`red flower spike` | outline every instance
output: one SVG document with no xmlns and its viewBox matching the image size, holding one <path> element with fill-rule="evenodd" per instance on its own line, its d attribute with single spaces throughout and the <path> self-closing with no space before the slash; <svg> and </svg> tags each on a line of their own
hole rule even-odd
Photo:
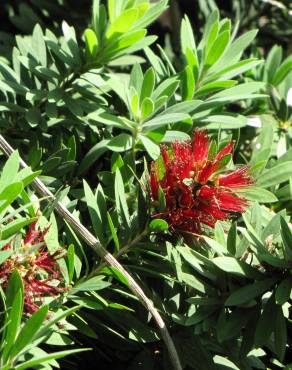
<svg viewBox="0 0 292 370">
<path fill-rule="evenodd" d="M 218 178 L 218 182 L 219 186 L 233 188 L 237 188 L 244 187 L 253 183 L 253 182 L 252 178 L 248 175 L 249 167 L 245 166 L 245 167 L 240 168 L 228 174 L 219 176 Z"/>
<path fill-rule="evenodd" d="M 194 161 L 199 163 L 207 160 L 208 156 L 209 142 L 209 137 L 208 139 L 207 131 L 203 130 L 198 130 L 197 128 L 194 132 L 193 147 L 193 152 L 194 150 L 193 157 Z"/>
<path fill-rule="evenodd" d="M 234 147 L 234 143 L 236 142 L 233 141 L 229 143 L 221 150 L 220 150 L 215 159 L 215 160 L 220 161 L 224 156 L 229 154 L 232 153 Z"/>
<path fill-rule="evenodd" d="M 164 145 L 161 149 L 164 174 L 162 180 L 157 174 L 161 172 L 158 167 L 161 160 L 151 164 L 150 186 L 153 200 L 157 200 L 159 186 L 165 194 L 166 208 L 163 214 L 156 214 L 155 217 L 164 218 L 168 223 L 171 230 L 179 233 L 186 232 L 197 234 L 202 234 L 206 229 L 204 225 L 214 228 L 217 220 L 228 220 L 234 212 L 243 212 L 248 205 L 247 201 L 236 192 L 236 188 L 243 188 L 253 184 L 253 180 L 248 173 L 249 168 L 246 166 L 230 172 L 222 167 L 221 159 L 232 152 L 234 146 L 234 142 L 229 143 L 219 151 L 213 160 L 208 160 L 209 154 L 210 141 L 205 130 L 195 130 L 192 144 L 190 141 L 182 142 L 174 142 L 168 150 Z M 220 175 L 216 172 L 220 167 Z"/>
<path fill-rule="evenodd" d="M 37 222 L 33 222 L 30 226 L 28 231 L 24 239 L 22 248 L 16 250 L 0 267 L 0 283 L 3 289 L 7 287 L 10 276 L 15 269 L 18 270 L 23 280 L 24 288 L 24 306 L 26 313 L 31 314 L 38 310 L 39 306 L 46 296 L 51 296 L 56 297 L 65 291 L 64 281 L 57 259 L 61 258 L 63 251 L 61 248 L 54 253 L 50 254 L 44 241 L 44 238 L 49 228 L 42 231 L 38 228 Z M 2 248 L 5 249 L 14 249 L 13 242 L 11 242 Z M 36 251 L 30 246 L 42 244 Z M 29 252 L 31 247 L 32 253 Z"/>
</svg>

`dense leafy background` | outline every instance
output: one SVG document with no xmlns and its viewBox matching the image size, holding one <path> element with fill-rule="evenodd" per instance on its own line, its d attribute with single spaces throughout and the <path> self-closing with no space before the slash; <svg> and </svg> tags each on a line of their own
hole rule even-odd
<svg viewBox="0 0 292 370">
<path fill-rule="evenodd" d="M 164 318 L 175 342 L 185 369 L 290 369 L 292 236 L 290 220 L 292 206 L 291 91 L 289 104 L 288 93 L 292 85 L 291 32 L 291 9 L 287 0 L 277 5 L 262 1 L 172 1 L 166 12 L 167 1 L 159 1 L 150 9 L 147 1 L 120 1 L 94 2 L 93 13 L 91 1 L 2 1 L 0 40 L 0 131 L 33 169 L 66 206 L 98 237 L 104 247 L 116 255 L 144 289 Z M 17 154 L 7 164 L 4 154 L 1 158 L 0 204 L 1 248 L 17 233 L 24 233 L 40 208 L 43 213 L 43 222 L 52 224 L 46 241 L 52 250 L 60 244 L 68 248 L 68 255 L 60 262 L 68 290 L 61 302 L 46 302 L 57 321 L 45 321 L 47 305 L 28 320 L 22 313 L 23 289 L 18 275 L 14 273 L 8 291 L 1 291 L 1 366 L 5 369 L 51 369 L 66 351 L 91 348 L 90 352 L 74 353 L 58 362 L 62 369 L 89 368 L 94 362 L 101 369 L 170 369 L 167 353 L 150 316 L 128 289 L 126 280 L 113 269 L 107 268 L 45 201 L 37 201 L 29 184 L 34 177 L 19 171 Z M 234 163 L 249 163 L 257 180 L 256 186 L 244 195 L 253 201 L 247 212 L 233 223 L 217 224 L 213 235 L 188 244 L 163 229 L 163 224 L 151 224 L 151 206 L 147 187 L 149 162 L 159 156 L 159 144 L 190 138 L 194 127 L 207 127 L 214 139 L 222 145 L 232 137 L 237 141 Z M 0 250 L 1 263 L 10 256 Z M 26 335 L 33 326 L 34 336 Z"/>
</svg>

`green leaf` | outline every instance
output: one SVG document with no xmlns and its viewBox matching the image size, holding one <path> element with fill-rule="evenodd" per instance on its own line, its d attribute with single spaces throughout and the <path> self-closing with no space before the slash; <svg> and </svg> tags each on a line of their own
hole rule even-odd
<svg viewBox="0 0 292 370">
<path fill-rule="evenodd" d="M 275 329 L 275 349 L 279 359 L 282 362 L 284 358 L 286 350 L 287 340 L 287 336 L 286 319 L 283 314 L 282 307 L 278 307 L 278 311 L 276 316 Z"/>
<path fill-rule="evenodd" d="M 92 25 L 93 29 L 98 36 L 99 33 L 100 15 L 100 0 L 93 0 L 92 9 Z"/>
<path fill-rule="evenodd" d="M 104 223 L 106 220 L 104 213 L 106 206 L 102 189 L 100 185 L 98 187 L 95 196 L 89 186 L 84 179 L 83 182 L 85 197 L 90 216 L 94 231 L 97 236 L 102 244 L 106 243 L 105 242 L 104 231 Z M 98 196 L 99 198 L 99 203 L 98 200 Z"/>
<path fill-rule="evenodd" d="M 218 61 L 224 52 L 229 41 L 230 35 L 229 31 L 224 31 L 217 37 L 212 46 L 212 47 L 208 53 L 205 63 L 206 68 L 208 68 Z"/>
<path fill-rule="evenodd" d="M 229 102 L 237 100 L 247 99 L 253 97 L 253 93 L 265 88 L 265 83 L 261 82 L 246 82 L 222 91 L 218 93 L 217 93 L 207 100 L 210 102 Z"/>
<path fill-rule="evenodd" d="M 195 88 L 195 81 L 194 77 L 193 72 L 190 66 L 189 65 L 184 68 L 180 75 L 181 82 L 182 98 L 183 101 L 190 100 L 192 99 L 194 94 Z"/>
<path fill-rule="evenodd" d="M 281 163 L 267 170 L 263 173 L 261 175 L 257 181 L 257 185 L 258 185 L 265 188 L 274 186 L 286 181 L 290 180 L 289 179 L 292 175 L 292 160 L 291 162 L 287 162 Z"/>
<path fill-rule="evenodd" d="M 136 63 L 133 67 L 131 72 L 129 86 L 134 88 L 136 92 L 137 92 L 139 96 L 140 94 L 143 81 L 143 73 L 140 64 Z"/>
<path fill-rule="evenodd" d="M 205 118 L 200 120 L 203 122 L 205 127 L 209 129 L 221 129 L 237 129 L 243 127 L 247 125 L 247 118 L 241 115 L 237 114 L 236 115 L 228 114 L 221 115 L 217 114 L 219 115 L 209 115 Z"/>
<path fill-rule="evenodd" d="M 261 272 L 256 269 L 252 267 L 248 264 L 233 257 L 229 257 L 225 256 L 227 257 L 217 257 L 212 259 L 212 261 L 217 267 L 226 272 L 243 277 L 252 279 L 256 279 L 263 278 L 264 276 Z"/>
<path fill-rule="evenodd" d="M 230 228 L 228 233 L 227 242 L 227 250 L 231 253 L 229 254 L 235 255 L 236 251 L 237 234 L 237 230 L 236 223 L 233 223 Z"/>
<path fill-rule="evenodd" d="M 238 289 L 234 292 L 230 294 L 230 295 L 225 302 L 225 306 L 235 306 L 240 305 L 246 303 L 255 298 L 259 296 L 266 291 L 273 285 L 274 285 L 277 280 L 276 278 L 269 278 L 261 281 L 257 281 L 252 284 L 245 285 L 245 286 Z"/>
<path fill-rule="evenodd" d="M 186 54 L 186 52 L 188 48 L 193 51 L 194 50 L 196 50 L 196 46 L 194 37 L 192 27 L 190 23 L 189 18 L 185 15 L 184 19 L 182 20 L 181 27 L 181 34 L 180 32 L 181 40 L 181 48 L 183 53 Z"/>
<path fill-rule="evenodd" d="M 175 113 L 163 114 L 163 113 L 143 123 L 143 130 L 144 132 L 151 131 L 157 128 L 173 123 L 182 121 L 189 118 L 189 115 L 184 113 Z"/>
<path fill-rule="evenodd" d="M 104 280 L 104 276 L 96 276 L 87 280 L 79 282 L 78 281 L 70 291 L 70 294 L 75 294 L 80 291 L 96 291 L 104 289 L 112 284 Z"/>
<path fill-rule="evenodd" d="M 19 288 L 16 293 L 13 300 L 11 308 L 9 312 L 7 321 L 8 323 L 5 336 L 5 342 L 6 340 L 5 346 L 3 351 L 3 355 L 4 361 L 9 357 L 11 349 L 15 341 L 16 336 L 20 326 L 23 308 L 23 295 L 22 290 L 23 289 Z"/>
<path fill-rule="evenodd" d="M 292 279 L 288 277 L 288 278 L 285 279 L 281 281 L 276 290 L 275 297 L 276 303 L 280 305 L 282 305 L 290 299 L 290 295 L 292 290 Z"/>
<path fill-rule="evenodd" d="M 179 82 L 179 81 L 176 75 L 175 77 L 171 77 L 160 83 L 158 87 L 153 91 L 152 98 L 155 101 L 162 97 L 166 96 L 169 98 L 171 98 L 175 92 L 178 86 Z"/>
<path fill-rule="evenodd" d="M 241 189 L 240 188 L 236 189 L 236 193 L 243 195 L 246 199 L 259 202 L 260 203 L 270 203 L 277 202 L 278 198 L 271 192 L 265 189 L 259 187 L 253 186 L 252 187 Z"/>
<path fill-rule="evenodd" d="M 292 60 L 290 57 L 290 59 L 283 63 L 276 71 L 272 80 L 272 84 L 276 86 L 278 86 L 292 70 Z"/>
<path fill-rule="evenodd" d="M 32 39 L 33 47 L 31 51 L 36 58 L 39 63 L 44 67 L 48 66 L 47 65 L 47 58 L 46 45 L 44 40 L 44 36 L 41 28 L 39 24 L 36 24 L 33 31 Z"/>
<path fill-rule="evenodd" d="M 86 46 L 86 58 L 88 62 L 95 60 L 95 59 L 97 55 L 98 45 L 98 41 L 97 37 L 95 33 L 92 29 L 87 28 L 84 33 L 84 35 Z"/>
<path fill-rule="evenodd" d="M 165 220 L 161 219 L 155 219 L 151 221 L 149 225 L 150 230 L 156 232 L 163 232 L 167 230 L 168 230 L 168 224 Z"/>
<path fill-rule="evenodd" d="M 184 141 L 191 140 L 190 135 L 187 134 L 187 133 L 179 131 L 172 130 L 170 131 L 166 131 L 164 136 L 162 140 L 162 142 L 166 143 L 170 143 L 174 141 Z"/>
<path fill-rule="evenodd" d="M 225 67 L 230 65 L 230 64 L 238 62 L 243 52 L 246 48 L 254 39 L 258 31 L 256 30 L 252 30 L 245 33 L 234 41 L 228 48 L 224 54 L 224 56 L 216 66 L 214 65 L 214 72 L 216 67 L 216 70 L 221 68 L 223 66 Z"/>
<path fill-rule="evenodd" d="M 166 10 L 168 5 L 168 1 L 166 0 L 160 0 L 159 2 L 153 3 L 144 15 L 137 21 L 135 25 L 135 29 L 148 26 L 151 23 L 155 20 Z"/>
<path fill-rule="evenodd" d="M 139 113 L 139 108 L 140 104 L 139 101 L 139 96 L 137 92 L 136 92 L 134 88 L 131 88 L 131 92 L 130 107 L 133 115 L 136 121 L 137 119 L 138 121 Z"/>
<path fill-rule="evenodd" d="M 14 182 L 16 183 L 12 183 L 2 190 L 0 194 L 0 213 L 2 213 L 21 193 L 23 189 L 23 185 L 22 182 Z"/>
<path fill-rule="evenodd" d="M 123 179 L 119 169 L 116 170 L 115 180 L 115 184 L 114 189 L 115 187 L 115 193 L 116 207 L 119 218 L 122 223 L 122 224 L 126 224 L 129 228 L 130 224 L 130 218 L 128 206 L 126 199 L 126 198 Z"/>
<path fill-rule="evenodd" d="M 131 29 L 131 28 L 138 18 L 138 9 L 132 8 L 134 9 L 129 9 L 125 11 L 116 18 L 111 24 L 108 30 L 106 35 L 108 39 L 111 38 L 116 37 L 116 34 L 124 34 Z"/>
<path fill-rule="evenodd" d="M 141 110 L 141 116 L 142 120 L 144 120 L 153 113 L 154 109 L 154 102 L 149 98 L 145 98 L 142 103 Z"/>
<path fill-rule="evenodd" d="M 29 218 L 29 219 L 22 218 L 16 219 L 16 220 L 9 223 L 5 226 L 0 229 L 0 239 L 7 239 L 19 231 L 25 226 L 31 224 L 32 222 L 37 220 L 37 217 L 33 218 Z"/>
<path fill-rule="evenodd" d="M 270 337 L 275 325 L 275 321 L 270 319 L 275 317 L 277 312 L 277 307 L 274 300 L 274 295 L 271 295 L 271 296 L 267 301 L 264 306 L 263 311 L 257 323 L 255 334 L 255 338 L 254 341 L 255 347 L 260 347 L 268 341 Z"/>
<path fill-rule="evenodd" d="M 72 314 L 82 306 L 76 306 L 69 309 L 54 314 L 53 318 L 50 319 L 46 321 L 39 331 L 36 333 L 35 338 L 36 339 L 38 339 L 48 334 L 49 331 L 52 326 L 59 322 L 66 317 Z"/>
<path fill-rule="evenodd" d="M 144 99 L 147 98 L 151 98 L 153 90 L 154 90 L 155 82 L 155 73 L 152 67 L 150 67 L 146 72 L 144 76 L 144 77 L 141 89 L 140 97 L 140 101 L 143 102 Z"/>
<path fill-rule="evenodd" d="M 81 349 L 76 349 L 63 351 L 55 352 L 45 355 L 36 356 L 32 359 L 24 362 L 14 367 L 14 370 L 20 370 L 31 369 L 36 366 L 50 361 L 55 359 L 55 360 L 69 355 L 75 353 L 77 353 L 90 350 L 88 349 L 90 348 L 85 348 Z"/>
<path fill-rule="evenodd" d="M 112 236 L 115 246 L 115 252 L 118 252 L 120 248 L 119 240 L 117 235 L 116 230 L 111 217 L 109 212 L 107 212 L 107 217 L 111 232 Z"/>
<path fill-rule="evenodd" d="M 226 358 L 222 356 L 216 355 L 215 355 L 213 359 L 214 362 L 217 369 L 219 369 L 219 366 L 221 369 L 228 370 L 240 370 L 240 368 L 236 366 L 233 362 Z"/>
<path fill-rule="evenodd" d="M 203 238 L 205 241 L 215 252 L 216 253 L 221 256 L 225 254 L 229 254 L 228 250 L 227 250 L 226 246 L 225 246 L 221 244 L 217 241 L 213 239 L 206 236 L 203 236 Z"/>
<path fill-rule="evenodd" d="M 9 185 L 16 179 L 18 170 L 19 168 L 19 156 L 18 151 L 14 151 L 10 156 L 6 162 L 2 170 L 0 181 L 0 193 L 2 192 L 5 187 Z"/>
<path fill-rule="evenodd" d="M 204 83 L 215 81 L 219 79 L 230 79 L 251 69 L 263 62 L 253 58 L 249 58 L 251 59 L 244 60 L 231 65 L 227 67 L 223 64 L 222 67 L 223 67 L 220 71 L 217 65 L 214 66 L 214 73 L 209 73 L 205 79 L 204 78 Z M 209 71 L 210 72 L 213 68 L 212 66 Z M 221 65 L 221 60 L 220 63 Z M 216 66 L 216 71 L 215 69 Z"/>
<path fill-rule="evenodd" d="M 196 91 L 195 94 L 197 96 L 202 96 L 213 92 L 222 89 L 231 87 L 237 84 L 237 81 L 233 80 L 225 80 L 221 81 L 217 81 L 211 82 L 205 84 Z"/>
<path fill-rule="evenodd" d="M 271 121 L 265 121 L 264 119 L 263 124 L 263 128 L 265 128 L 261 130 L 260 135 L 256 138 L 253 150 L 251 162 L 254 165 L 261 161 L 268 161 L 269 157 L 271 153 L 274 134 L 273 132 L 274 130 L 273 125 Z"/>
<path fill-rule="evenodd" d="M 123 133 L 116 136 L 108 142 L 107 146 L 108 148 L 109 149 L 115 152 L 124 152 L 132 148 L 133 144 L 133 137 L 128 134 Z"/>
<path fill-rule="evenodd" d="M 280 218 L 281 229 L 281 233 L 282 239 L 284 244 L 285 252 L 289 260 L 292 261 L 292 233 L 287 223 L 283 217 Z"/>
<path fill-rule="evenodd" d="M 111 272 L 117 279 L 119 281 L 126 286 L 129 286 L 129 282 L 126 276 L 120 272 L 117 268 L 113 267 L 108 267 L 108 270 L 112 271 Z"/>
<path fill-rule="evenodd" d="M 160 147 L 150 139 L 146 136 L 142 135 L 139 135 L 139 137 L 144 147 L 152 159 L 155 160 L 159 157 L 160 153 Z"/>
<path fill-rule="evenodd" d="M 70 245 L 69 246 L 67 252 L 68 267 L 68 280 L 69 278 L 68 284 L 71 284 L 73 278 L 74 272 L 74 265 L 75 249 L 73 244 L 72 244 Z"/>
<path fill-rule="evenodd" d="M 28 319 L 18 335 L 16 340 L 10 352 L 10 353 L 9 357 L 12 358 L 18 356 L 23 349 L 29 344 L 33 341 L 35 335 L 39 329 L 46 318 L 48 311 L 48 306 L 46 305 L 42 307 L 37 311 Z"/>
<path fill-rule="evenodd" d="M 110 140 L 105 139 L 100 141 L 91 148 L 85 155 L 82 160 L 78 169 L 78 175 L 79 175 L 85 172 L 93 163 L 97 161 L 102 154 L 107 151 L 107 145 L 109 141 Z"/>
</svg>

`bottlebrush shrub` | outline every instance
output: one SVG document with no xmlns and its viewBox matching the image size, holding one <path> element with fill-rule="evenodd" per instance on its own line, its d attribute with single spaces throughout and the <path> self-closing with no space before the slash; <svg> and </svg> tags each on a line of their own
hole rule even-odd
<svg viewBox="0 0 292 370">
<path fill-rule="evenodd" d="M 54 204 L 45 199 L 38 199 L 29 184 L 37 175 L 56 196 L 100 241 L 104 248 L 114 254 L 142 287 L 164 319 L 177 348 L 184 369 L 241 369 L 289 367 L 289 346 L 291 339 L 291 203 L 292 153 L 291 114 L 287 97 L 291 78 L 291 62 L 277 46 L 271 53 L 250 52 L 250 46 L 257 47 L 256 30 L 242 29 L 228 19 L 221 19 L 217 9 L 210 15 L 202 31 L 185 15 L 176 30 L 180 51 L 172 54 L 168 42 L 164 49 L 159 46 L 149 27 L 167 8 L 167 1 L 95 1 L 89 25 L 86 17 L 75 24 L 49 20 L 46 24 L 34 25 L 32 34 L 17 34 L 13 48 L 0 59 L 0 130 L 5 139 L 18 150 L 34 172 L 19 169 L 17 152 L 6 163 L 1 155 L 0 208 L 0 268 L 13 257 L 13 249 L 4 247 L 25 236 L 30 225 L 38 219 L 37 210 L 41 210 L 44 222 L 39 221 L 41 228 L 51 225 L 44 239 L 51 257 L 60 246 L 66 246 L 66 254 L 57 261 L 66 291 L 57 299 L 48 296 L 36 304 L 41 308 L 29 316 L 24 312 L 25 281 L 15 269 L 1 291 L 0 367 L 4 369 L 51 369 L 57 366 L 56 360 L 76 347 L 88 347 L 93 350 L 58 361 L 62 369 L 90 368 L 95 361 L 103 369 L 172 369 L 159 332 L 149 314 L 128 288 L 128 281 L 114 268 L 109 268 L 93 254 L 70 226 L 54 212 Z"/>
</svg>

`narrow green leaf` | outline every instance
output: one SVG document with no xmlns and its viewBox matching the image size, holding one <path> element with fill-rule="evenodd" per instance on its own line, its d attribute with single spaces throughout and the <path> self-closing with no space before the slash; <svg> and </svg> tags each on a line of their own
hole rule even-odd
<svg viewBox="0 0 292 370">
<path fill-rule="evenodd" d="M 5 164 L 2 170 L 0 181 L 0 193 L 2 192 L 4 188 L 12 183 L 16 178 L 19 167 L 19 156 L 18 151 L 14 151 L 8 159 Z"/>
<path fill-rule="evenodd" d="M 52 360 L 54 360 L 67 356 L 74 353 L 77 353 L 90 350 L 88 349 L 90 348 L 85 348 L 81 349 L 78 349 L 54 352 L 50 354 L 38 356 L 32 359 L 15 366 L 13 370 L 20 370 L 31 369 L 36 366 L 41 364 L 46 363 Z"/>
<path fill-rule="evenodd" d="M 284 245 L 285 251 L 287 256 L 290 261 L 292 261 L 292 232 L 289 227 L 287 223 L 283 217 L 280 218 L 281 230 L 281 234 Z"/>
<path fill-rule="evenodd" d="M 233 223 L 230 228 L 227 239 L 227 248 L 230 253 L 230 254 L 235 255 L 236 251 L 236 247 L 237 231 L 236 223 Z"/>
<path fill-rule="evenodd" d="M 212 259 L 212 261 L 216 266 L 222 270 L 232 274 L 247 278 L 253 279 L 257 279 L 265 277 L 262 273 L 248 264 L 233 257 L 229 257 L 227 256 L 225 257 L 217 257 Z"/>
<path fill-rule="evenodd" d="M 9 358 L 11 349 L 12 348 L 19 329 L 20 324 L 23 310 L 23 298 L 22 289 L 19 289 L 16 293 L 14 297 L 12 305 L 8 315 L 8 319 L 7 321 L 8 323 L 5 336 L 5 342 L 6 340 L 5 346 L 3 352 L 3 358 L 5 362 L 8 358 Z"/>
<path fill-rule="evenodd" d="M 275 166 L 267 170 L 263 173 L 261 175 L 257 181 L 257 185 L 258 185 L 265 188 L 274 186 L 286 181 L 290 180 L 289 179 L 292 175 L 292 161 L 290 162 L 285 162 Z"/>
<path fill-rule="evenodd" d="M 141 116 L 142 120 L 144 120 L 154 112 L 154 102 L 149 98 L 145 98 L 142 103 L 141 110 Z"/>
<path fill-rule="evenodd" d="M 107 145 L 108 149 L 109 149 L 115 152 L 125 152 L 133 147 L 133 137 L 128 134 L 123 133 L 114 137 L 109 141 Z"/>
<path fill-rule="evenodd" d="M 9 223 L 5 226 L 0 229 L 0 239 L 7 239 L 19 231 L 25 226 L 31 224 L 32 222 L 37 220 L 36 216 L 35 218 L 31 218 L 27 219 L 23 218 L 16 219 L 16 220 Z"/>
<path fill-rule="evenodd" d="M 274 75 L 272 82 L 273 85 L 278 86 L 292 70 L 292 59 L 290 58 L 280 66 Z"/>
<path fill-rule="evenodd" d="M 230 294 L 230 295 L 225 302 L 225 306 L 235 306 L 240 305 L 246 303 L 255 298 L 261 295 L 266 291 L 273 285 L 274 285 L 277 280 L 276 278 L 269 278 L 261 281 L 257 281 L 252 284 L 245 285 L 245 286 L 238 289 L 234 292 Z"/>
<path fill-rule="evenodd" d="M 151 131 L 157 128 L 173 123 L 182 121 L 189 118 L 189 115 L 184 113 L 173 113 L 163 114 L 163 113 L 143 123 L 143 130 L 144 132 Z"/>
<path fill-rule="evenodd" d="M 276 303 L 280 305 L 282 305 L 290 299 L 290 295 L 292 290 L 292 279 L 288 277 L 288 278 L 285 279 L 281 281 L 276 290 L 275 297 Z"/>
<path fill-rule="evenodd" d="M 242 189 L 236 189 L 236 193 L 243 195 L 246 199 L 259 202 L 260 203 L 270 203 L 277 202 L 278 198 L 271 192 L 263 188 L 252 186 L 253 187 Z"/>
<path fill-rule="evenodd" d="M 140 101 L 143 102 L 144 99 L 147 98 L 151 98 L 153 90 L 154 90 L 155 82 L 155 73 L 152 67 L 150 67 L 146 72 L 144 76 L 144 77 L 141 89 L 140 97 Z"/>
<path fill-rule="evenodd" d="M 152 159 L 155 160 L 159 157 L 160 153 L 160 147 L 150 139 L 146 136 L 142 135 L 139 135 L 139 137 L 144 147 Z"/>
<path fill-rule="evenodd" d="M 99 275 L 101 276 L 96 276 L 84 281 L 78 282 L 74 285 L 74 287 L 70 290 L 70 294 L 75 294 L 80 291 L 96 291 L 104 289 L 112 284 L 104 280 L 104 276 Z"/>
<path fill-rule="evenodd" d="M 224 31 L 217 37 L 212 46 L 212 47 L 207 56 L 205 63 L 206 68 L 208 68 L 217 62 L 220 58 L 224 52 L 228 43 L 230 38 L 230 34 L 229 31 Z"/>
<path fill-rule="evenodd" d="M 118 252 L 120 248 L 119 240 L 117 235 L 116 230 L 111 217 L 108 211 L 107 214 L 108 222 L 109 224 L 112 236 L 115 246 L 115 252 Z"/>
<path fill-rule="evenodd" d="M 276 352 L 280 361 L 282 362 L 284 358 L 286 350 L 287 340 L 287 334 L 286 319 L 284 316 L 283 312 L 282 307 L 278 307 L 278 311 L 276 316 L 275 329 L 275 346 Z"/>
<path fill-rule="evenodd" d="M 277 312 L 277 307 L 275 303 L 274 296 L 275 295 L 271 295 L 271 296 L 267 301 L 264 306 L 263 311 L 257 323 L 256 328 L 254 341 L 255 347 L 260 347 L 264 344 L 267 343 L 271 335 L 275 325 L 275 321 L 270 319 L 275 317 Z"/>
<path fill-rule="evenodd" d="M 111 24 L 108 30 L 106 35 L 108 39 L 114 37 L 116 37 L 116 34 L 124 34 L 131 29 L 131 28 L 138 18 L 138 13 L 139 15 L 138 9 L 132 8 L 134 9 L 129 9 L 125 11 L 116 18 Z"/>
<path fill-rule="evenodd" d="M 194 94 L 195 88 L 195 81 L 194 77 L 193 72 L 190 66 L 189 65 L 184 68 L 180 75 L 181 81 L 182 99 L 183 101 L 190 100 L 192 99 Z"/>
<path fill-rule="evenodd" d="M 87 28 L 84 33 L 84 35 L 86 46 L 86 52 L 87 60 L 88 62 L 92 61 L 96 58 L 98 47 L 98 42 L 97 37 L 95 33 L 92 29 Z"/>
<path fill-rule="evenodd" d="M 19 355 L 22 350 L 29 344 L 33 341 L 35 335 L 41 326 L 45 319 L 47 315 L 48 311 L 48 306 L 46 305 L 42 307 L 37 311 L 28 319 L 18 335 L 16 340 L 12 348 L 9 356 L 11 359 Z"/>
<path fill-rule="evenodd" d="M 130 218 L 128 206 L 126 199 L 126 198 L 123 179 L 119 169 L 116 170 L 115 181 L 115 192 L 116 206 L 119 217 L 121 222 L 126 224 L 129 228 L 130 224 Z"/>
</svg>

